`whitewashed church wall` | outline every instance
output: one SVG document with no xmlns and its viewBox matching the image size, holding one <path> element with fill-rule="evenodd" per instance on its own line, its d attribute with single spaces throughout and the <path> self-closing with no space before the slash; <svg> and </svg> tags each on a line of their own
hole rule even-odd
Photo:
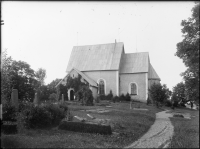
<svg viewBox="0 0 200 149">
<path fill-rule="evenodd" d="M 116 76 L 117 71 L 84 71 L 83 73 L 85 74 L 92 79 L 97 82 L 98 82 L 100 78 L 101 79 L 105 80 L 105 84 L 106 88 L 105 92 L 106 96 L 110 91 L 111 89 L 114 96 L 117 95 L 117 84 L 116 80 L 117 78 L 117 74 Z"/>
<path fill-rule="evenodd" d="M 120 74 L 120 84 L 119 82 L 120 88 L 120 95 L 122 94 L 126 95 L 128 91 L 129 95 L 131 93 L 130 90 L 130 83 L 135 83 L 137 84 L 138 94 L 139 95 L 130 95 L 131 97 L 131 99 L 137 100 L 142 102 L 146 102 L 147 100 L 146 101 L 147 95 L 147 89 L 146 85 L 149 85 L 145 83 L 148 81 L 146 81 L 147 77 L 146 79 L 146 73 L 138 73 L 136 74 Z"/>
</svg>

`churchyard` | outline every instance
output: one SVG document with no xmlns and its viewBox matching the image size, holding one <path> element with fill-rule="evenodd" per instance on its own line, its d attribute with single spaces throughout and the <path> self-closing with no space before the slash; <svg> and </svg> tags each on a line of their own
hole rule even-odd
<svg viewBox="0 0 200 149">
<path fill-rule="evenodd" d="M 137 102 L 133 102 L 131 110 L 129 102 L 119 102 L 101 101 L 93 106 L 82 106 L 79 102 L 71 101 L 65 101 L 65 103 L 68 107 L 72 118 L 70 121 L 84 123 L 79 119 L 83 119 L 86 121 L 95 121 L 101 125 L 102 121 L 107 120 L 107 125 L 111 126 L 112 134 L 106 135 L 95 133 L 91 133 L 77 132 L 66 130 L 59 129 L 59 124 L 55 126 L 51 127 L 41 128 L 24 129 L 24 130 L 14 134 L 8 134 L 2 133 L 1 138 L 3 147 L 12 147 L 45 148 L 51 148 L 63 147 L 68 148 L 73 147 L 77 148 L 82 147 L 103 147 L 123 147 L 131 143 L 139 138 L 146 133 L 155 120 L 155 113 L 160 111 L 163 109 L 159 109 L 153 106 L 148 106 L 144 103 Z M 55 105 L 60 103 L 56 102 Z M 149 110 L 143 110 L 147 108 Z"/>
</svg>

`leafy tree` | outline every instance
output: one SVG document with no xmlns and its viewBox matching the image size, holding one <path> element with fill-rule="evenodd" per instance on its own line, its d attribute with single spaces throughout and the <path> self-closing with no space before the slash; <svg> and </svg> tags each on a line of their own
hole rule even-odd
<svg viewBox="0 0 200 149">
<path fill-rule="evenodd" d="M 158 108 L 159 104 L 159 103 L 163 103 L 170 97 L 171 93 L 171 92 L 164 83 L 162 86 L 159 82 L 159 84 L 154 83 L 149 90 L 150 95 L 152 99 Z"/>
<path fill-rule="evenodd" d="M 130 101 L 131 99 L 131 97 L 129 93 L 127 91 L 126 97 L 125 95 L 126 101 Z"/>
<path fill-rule="evenodd" d="M 51 101 L 55 101 L 56 99 L 56 95 L 57 94 L 54 93 L 50 94 L 49 98 Z"/>
<path fill-rule="evenodd" d="M 30 66 L 28 63 L 21 61 L 12 60 L 12 58 L 7 56 L 7 51 L 5 51 L 2 53 L 2 57 L 1 78 L 1 96 L 2 100 L 6 102 L 10 101 L 12 89 L 18 89 L 18 93 L 20 101 L 25 100 L 33 100 L 35 91 L 39 84 L 37 80 L 36 79 L 34 70 L 30 68 Z"/>
<path fill-rule="evenodd" d="M 36 79 L 35 77 L 35 73 L 33 69 L 31 69 L 29 64 L 25 62 L 21 61 L 16 61 L 14 60 L 11 65 L 11 69 L 12 68 L 9 74 L 10 74 L 12 82 L 12 88 L 18 89 L 18 93 L 20 101 L 21 100 L 25 100 L 32 101 L 34 97 L 35 92 L 39 85 L 39 83 Z"/>
<path fill-rule="evenodd" d="M 177 52 L 174 54 L 183 60 L 183 62 L 187 68 L 187 70 L 183 73 L 181 75 L 184 79 L 185 80 L 186 94 L 189 96 L 190 100 L 194 100 L 199 101 L 199 32 L 199 10 L 200 4 L 199 2 L 195 2 L 196 4 L 192 9 L 192 16 L 186 20 L 182 20 L 181 25 L 183 26 L 182 31 L 184 39 L 180 42 L 177 45 Z"/>
<path fill-rule="evenodd" d="M 56 78 L 56 79 L 52 81 L 52 82 L 47 85 L 48 88 L 51 93 L 56 93 L 56 85 L 63 79 L 60 79 Z"/>
<path fill-rule="evenodd" d="M 126 96 L 125 98 L 124 94 L 121 94 L 121 96 L 119 98 L 120 101 L 125 101 L 126 100 Z"/>
<path fill-rule="evenodd" d="M 44 85 L 44 81 L 46 77 L 46 70 L 42 68 L 40 68 L 35 72 L 37 73 L 35 73 L 38 80 L 41 84 L 42 85 Z"/>
<path fill-rule="evenodd" d="M 108 100 L 112 100 L 113 96 L 112 90 L 110 90 L 110 91 L 106 98 Z"/>
<path fill-rule="evenodd" d="M 12 82 L 10 74 L 11 68 L 12 58 L 7 56 L 7 50 L 6 50 L 2 52 L 1 63 L 1 102 L 3 102 L 3 103 L 7 101 L 8 98 L 9 100 L 12 90 Z"/>
<path fill-rule="evenodd" d="M 184 103 L 187 102 L 185 94 L 185 84 L 182 82 L 178 83 L 174 88 L 173 86 L 173 91 L 172 100 L 175 102 L 179 103 L 180 102 Z"/>
<path fill-rule="evenodd" d="M 93 105 L 93 97 L 92 92 L 87 85 L 83 85 L 82 87 L 81 85 L 80 91 L 79 89 L 76 93 L 76 96 L 79 97 L 77 98 L 81 100 L 82 105 L 91 106 Z"/>
</svg>

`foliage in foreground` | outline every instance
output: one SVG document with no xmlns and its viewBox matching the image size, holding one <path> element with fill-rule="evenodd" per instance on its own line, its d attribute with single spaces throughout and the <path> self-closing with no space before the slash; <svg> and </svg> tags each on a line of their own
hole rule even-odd
<svg viewBox="0 0 200 149">
<path fill-rule="evenodd" d="M 68 111 L 68 107 L 64 104 L 50 104 L 35 106 L 34 104 L 30 103 L 29 103 L 24 106 L 24 108 L 18 114 L 17 118 L 19 123 L 21 124 L 18 124 L 23 126 L 26 128 L 42 128 L 54 126 L 58 125 L 61 121 L 62 119 L 66 117 Z"/>
<path fill-rule="evenodd" d="M 186 92 L 185 88 L 185 84 L 182 82 L 178 83 L 174 88 L 173 86 L 173 91 L 171 101 L 173 102 L 173 106 L 176 107 L 180 105 L 184 105 L 187 101 L 186 95 L 185 92 L 186 94 L 185 90 Z"/>
<path fill-rule="evenodd" d="M 194 7 L 192 9 L 192 16 L 186 20 L 182 20 L 181 25 L 183 26 L 182 31 L 184 39 L 181 42 L 177 43 L 177 52 L 174 54 L 183 60 L 183 62 L 187 68 L 187 70 L 181 74 L 182 75 L 185 82 L 186 92 L 187 96 L 189 96 L 190 100 L 196 101 L 199 102 L 199 39 L 200 35 L 198 34 L 200 33 L 199 28 L 199 15 L 200 3 L 198 2 L 194 2 L 196 3 Z"/>
<path fill-rule="evenodd" d="M 164 83 L 164 85 L 154 83 L 150 88 L 149 91 L 151 97 L 154 103 L 156 103 L 157 108 L 158 107 L 160 103 L 164 103 L 165 102 L 169 99 L 171 95 L 171 92 Z"/>
</svg>

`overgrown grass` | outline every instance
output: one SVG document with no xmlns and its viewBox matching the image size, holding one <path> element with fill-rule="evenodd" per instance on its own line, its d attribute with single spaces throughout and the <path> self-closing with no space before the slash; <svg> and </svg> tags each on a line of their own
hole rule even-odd
<svg viewBox="0 0 200 149">
<path fill-rule="evenodd" d="M 172 117 L 170 119 L 174 127 L 174 134 L 172 140 L 172 141 L 169 147 L 172 148 L 199 148 L 199 110 L 197 111 L 189 109 L 183 108 L 177 108 L 173 111 L 181 113 L 190 113 L 191 117 L 191 119 L 178 118 Z"/>
<path fill-rule="evenodd" d="M 155 113 L 156 113 L 162 110 L 155 107 L 149 106 L 143 103 L 133 103 L 132 107 L 136 108 L 140 105 L 139 107 L 148 109 L 148 111 L 141 111 L 130 109 L 129 101 L 126 103 L 109 103 L 109 105 L 113 107 L 106 108 L 108 107 L 100 105 L 92 106 L 82 106 L 71 104 L 69 106 L 71 113 L 78 116 L 89 119 L 87 115 L 88 113 L 97 118 L 110 119 L 111 124 L 113 133 L 112 135 L 104 135 L 84 133 L 74 132 L 62 130 L 59 130 L 55 128 L 51 129 L 41 129 L 27 130 L 21 134 L 11 135 L 2 135 L 3 147 L 9 147 L 5 143 L 5 138 L 13 138 L 8 140 L 12 143 L 13 139 L 17 147 L 40 148 L 78 148 L 82 147 L 87 148 L 121 148 L 130 144 L 138 139 L 147 132 L 155 120 Z M 102 113 L 93 113 L 86 111 L 84 111 L 88 109 L 107 109 L 111 111 Z"/>
</svg>

